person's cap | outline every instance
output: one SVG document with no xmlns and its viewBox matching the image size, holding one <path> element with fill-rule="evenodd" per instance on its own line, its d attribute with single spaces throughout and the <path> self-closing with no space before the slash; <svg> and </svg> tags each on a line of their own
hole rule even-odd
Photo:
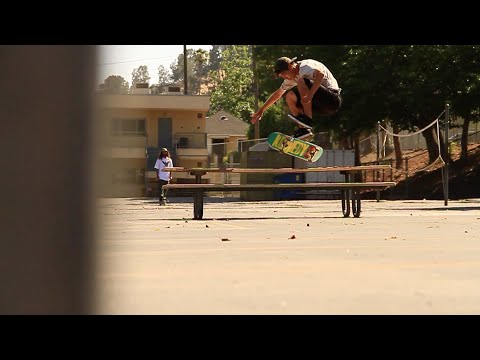
<svg viewBox="0 0 480 360">
<path fill-rule="evenodd" d="M 167 148 L 163 148 L 162 147 L 161 152 L 165 151 L 169 151 L 168 150 Z"/>
<path fill-rule="evenodd" d="M 296 57 L 295 57 L 291 59 L 287 57 L 281 57 L 276 60 L 274 68 L 276 74 L 278 75 L 283 72 L 287 70 L 288 70 L 288 65 L 293 62 L 298 58 Z"/>
</svg>

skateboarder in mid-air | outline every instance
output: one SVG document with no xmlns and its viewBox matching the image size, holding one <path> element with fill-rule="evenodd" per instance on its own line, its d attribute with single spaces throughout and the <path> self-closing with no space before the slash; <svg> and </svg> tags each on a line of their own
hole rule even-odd
<svg viewBox="0 0 480 360">
<path fill-rule="evenodd" d="M 286 93 L 285 98 L 290 111 L 289 118 L 299 126 L 292 137 L 308 141 L 313 138 L 312 127 L 312 112 L 315 108 L 315 113 L 321 116 L 327 116 L 335 114 L 340 108 L 342 103 L 341 90 L 338 85 L 337 81 L 327 67 L 321 62 L 311 59 L 307 59 L 300 61 L 296 61 L 296 58 L 281 57 L 276 62 L 274 68 L 276 75 L 284 79 L 280 87 L 272 94 L 258 111 L 252 115 L 251 122 L 255 123 L 260 120 L 264 112 L 277 101 Z"/>
</svg>

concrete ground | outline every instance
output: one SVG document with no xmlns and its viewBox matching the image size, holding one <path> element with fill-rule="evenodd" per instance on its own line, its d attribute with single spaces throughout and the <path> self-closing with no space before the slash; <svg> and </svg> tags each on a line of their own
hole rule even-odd
<svg viewBox="0 0 480 360">
<path fill-rule="evenodd" d="M 363 201 L 361 218 L 343 217 L 339 200 L 319 200 L 248 202 L 233 198 L 205 198 L 204 220 L 193 220 L 193 206 L 191 198 L 170 198 L 170 203 L 162 208 L 154 198 L 124 198 L 120 199 L 101 199 L 98 206 L 99 224 L 97 251 L 97 313 L 102 314 L 480 314 L 480 199 L 450 201 L 446 207 L 443 201 Z"/>
</svg>

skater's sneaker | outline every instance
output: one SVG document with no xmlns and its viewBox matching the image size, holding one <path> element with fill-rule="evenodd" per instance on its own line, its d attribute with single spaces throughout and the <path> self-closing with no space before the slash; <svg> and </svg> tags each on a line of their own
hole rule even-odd
<svg viewBox="0 0 480 360">
<path fill-rule="evenodd" d="M 313 140 L 314 135 L 310 129 L 304 128 L 300 128 L 296 130 L 293 136 L 294 138 L 302 140 L 309 142 L 312 138 Z"/>
<path fill-rule="evenodd" d="M 300 114 L 296 116 L 291 115 L 293 114 L 288 114 L 288 116 L 289 118 L 300 126 L 305 128 L 312 129 L 313 122 L 312 119 L 304 114 Z"/>
</svg>

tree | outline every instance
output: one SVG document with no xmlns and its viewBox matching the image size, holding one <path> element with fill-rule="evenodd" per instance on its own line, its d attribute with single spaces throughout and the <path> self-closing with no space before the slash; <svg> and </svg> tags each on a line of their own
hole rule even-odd
<svg viewBox="0 0 480 360">
<path fill-rule="evenodd" d="M 142 65 L 137 68 L 135 68 L 132 72 L 132 86 L 136 83 L 148 83 L 150 79 L 150 77 L 148 73 L 148 68 L 146 65 Z"/>
<path fill-rule="evenodd" d="M 206 77 L 208 74 L 210 53 L 203 49 L 187 49 L 187 74 L 188 94 L 192 95 L 199 94 L 204 92 L 202 85 L 207 81 Z M 170 68 L 172 72 L 171 79 L 175 82 L 184 82 L 184 54 L 182 53 L 178 55 L 177 60 L 171 63 Z"/>
<path fill-rule="evenodd" d="M 345 63 L 345 83 L 348 93 L 345 93 L 342 117 L 348 119 L 345 124 L 349 131 L 356 129 L 373 129 L 376 122 L 387 118 L 396 131 L 416 131 L 427 127 L 443 110 L 445 101 L 450 95 L 448 83 L 452 80 L 446 75 L 445 60 L 446 46 L 438 45 L 390 45 L 386 46 L 353 46 Z M 428 127 L 422 134 L 426 141 L 430 162 L 434 162 L 439 157 L 438 146 L 433 127 Z M 448 156 L 442 147 L 442 156 Z M 397 148 L 396 154 L 400 153 Z"/>
<path fill-rule="evenodd" d="M 251 90 L 253 75 L 251 68 L 251 57 L 248 46 L 244 45 L 234 45 L 222 52 L 221 73 L 210 73 L 217 85 L 212 92 L 211 97 L 210 113 L 215 113 L 220 110 L 229 112 L 241 119 L 249 119 L 253 111 L 254 103 L 254 96 Z"/>
<path fill-rule="evenodd" d="M 194 53 L 194 49 L 187 49 L 187 73 L 188 79 L 187 83 L 188 89 L 188 95 L 197 94 L 199 80 L 195 76 L 194 59 L 193 61 Z M 177 60 L 170 65 L 172 73 L 172 79 L 175 83 L 184 81 L 184 54 L 182 53 L 178 55 Z"/>
<path fill-rule="evenodd" d="M 207 74 L 211 71 L 217 71 L 220 67 L 221 62 L 222 58 L 222 52 L 226 50 L 228 48 L 232 46 L 233 45 L 212 45 L 212 48 L 209 53 L 209 62 L 207 68 Z"/>
<path fill-rule="evenodd" d="M 208 68 L 207 66 L 209 58 L 209 54 L 206 50 L 202 49 L 194 50 L 193 57 L 195 78 L 199 81 L 195 84 L 197 85 L 196 93 L 201 95 L 202 91 L 202 83 L 205 82 L 208 75 Z"/>
<path fill-rule="evenodd" d="M 451 81 L 449 81 L 452 106 L 451 107 L 451 115 L 455 115 L 460 116 L 463 120 L 461 143 L 461 159 L 466 160 L 468 152 L 468 134 L 469 126 L 471 121 L 476 122 L 480 120 L 480 104 L 478 100 L 480 96 L 480 46 L 463 45 L 448 46 L 448 52 L 444 59 L 448 63 L 445 67 Z"/>
<path fill-rule="evenodd" d="M 105 79 L 103 84 L 100 85 L 101 91 L 102 93 L 109 94 L 128 94 L 129 90 L 129 83 L 121 76 L 115 75 L 111 75 Z"/>
<path fill-rule="evenodd" d="M 150 89 L 151 93 L 156 95 L 161 94 L 165 92 L 165 86 L 171 83 L 171 76 L 168 70 L 162 65 L 161 64 L 158 68 L 158 82 L 159 83 L 150 85 Z"/>
<path fill-rule="evenodd" d="M 161 64 L 158 68 L 158 85 L 161 86 L 165 86 L 169 84 L 170 84 L 172 76 L 171 75 L 167 69 L 162 65 Z"/>
<path fill-rule="evenodd" d="M 351 138 L 349 142 L 352 147 L 358 147 L 360 136 L 368 136 L 376 130 L 377 122 L 386 119 L 389 113 L 387 103 L 395 92 L 395 88 L 398 84 L 397 73 L 392 60 L 401 56 L 397 53 L 400 48 L 393 46 L 373 46 L 363 45 L 361 46 L 345 46 L 342 58 L 342 62 L 336 71 L 342 87 L 343 103 L 340 112 L 341 116 L 336 128 L 337 137 L 344 140 Z M 398 142 L 394 142 L 395 150 L 401 160 L 401 150 Z M 356 163 L 360 162 L 358 149 L 356 149 L 357 158 Z M 394 133 L 398 128 L 394 126 Z M 402 165 L 397 162 L 397 167 Z"/>
</svg>

